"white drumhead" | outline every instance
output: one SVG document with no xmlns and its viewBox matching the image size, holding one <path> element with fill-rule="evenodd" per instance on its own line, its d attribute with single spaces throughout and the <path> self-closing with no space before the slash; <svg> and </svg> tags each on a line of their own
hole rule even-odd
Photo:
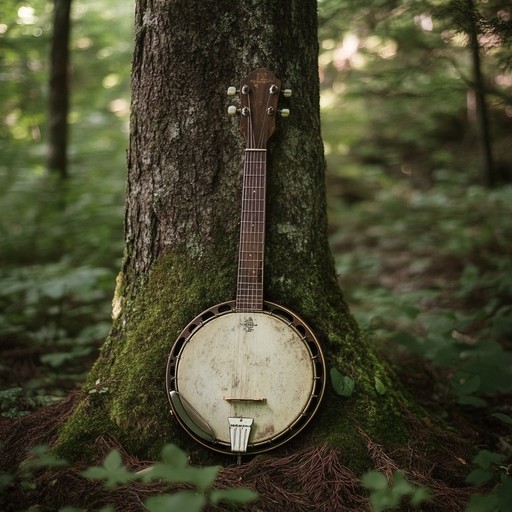
<svg viewBox="0 0 512 512">
<path fill-rule="evenodd" d="M 315 372 L 311 353 L 308 346 L 298 332 L 281 318 L 262 312 L 232 312 L 213 318 L 198 328 L 189 338 L 178 355 L 176 379 L 176 389 L 211 427 L 218 441 L 229 443 L 230 439 L 228 417 L 246 417 L 254 419 L 249 443 L 253 444 L 268 441 L 284 433 L 301 417 L 310 401 L 313 393 Z M 253 401 L 236 401 L 240 399 L 249 399 Z"/>
</svg>

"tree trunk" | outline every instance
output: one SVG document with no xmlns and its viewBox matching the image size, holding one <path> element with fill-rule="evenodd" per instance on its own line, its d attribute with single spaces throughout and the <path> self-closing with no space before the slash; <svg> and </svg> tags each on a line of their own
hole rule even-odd
<svg viewBox="0 0 512 512">
<path fill-rule="evenodd" d="M 477 135 L 482 156 L 482 167 L 481 178 L 484 185 L 490 188 L 496 185 L 494 165 L 493 160 L 489 118 L 486 97 L 485 87 L 481 65 L 479 36 L 478 17 L 478 11 L 473 0 L 467 0 L 469 25 L 468 28 L 468 34 L 470 45 L 472 62 L 476 112 Z"/>
<path fill-rule="evenodd" d="M 50 64 L 48 121 L 48 139 L 47 170 L 64 180 L 68 175 L 67 161 L 68 118 L 69 102 L 69 48 L 70 26 L 70 14 L 71 0 L 54 0 L 54 9 L 53 34 L 51 47 Z"/>
<path fill-rule="evenodd" d="M 178 2 L 153 2 L 138 0 L 136 11 L 136 35 L 132 82 L 132 111 L 125 227 L 126 241 L 125 257 L 113 304 L 114 326 L 85 385 L 82 401 L 60 434 L 60 450 L 69 457 L 84 458 L 97 436 L 114 436 L 126 449 L 146 457 L 156 457 L 163 443 L 174 442 L 187 449 L 195 463 L 222 460 L 187 437 L 170 416 L 165 389 L 166 364 L 171 345 L 188 322 L 204 309 L 235 296 L 244 143 L 236 123 L 226 115 L 226 89 L 257 67 L 266 67 L 293 89 L 290 118 L 278 120 L 277 132 L 269 144 L 265 273 L 265 298 L 292 309 L 308 323 L 324 347 L 329 366 L 355 381 L 355 393 L 345 399 L 335 394 L 329 382 L 320 410 L 305 431 L 286 447 L 326 444 L 342 448 L 354 469 L 369 467 L 364 433 L 386 446 L 401 446 L 409 439 L 402 411 L 406 402 L 391 374 L 365 341 L 342 298 L 328 245 L 323 150 L 320 130 L 316 11 L 316 0 L 251 1 L 240 3 L 217 0 Z"/>
</svg>

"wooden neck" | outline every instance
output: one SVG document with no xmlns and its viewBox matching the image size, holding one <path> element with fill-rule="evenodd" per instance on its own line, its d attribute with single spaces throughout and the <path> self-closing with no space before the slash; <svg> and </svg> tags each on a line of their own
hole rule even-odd
<svg viewBox="0 0 512 512">
<path fill-rule="evenodd" d="M 261 311 L 263 307 L 263 276 L 265 229 L 265 198 L 266 176 L 266 149 L 246 149 L 245 154 L 242 200 L 242 210 L 240 228 L 240 236 L 237 287 L 236 302 L 236 309 L 240 311 Z"/>
</svg>

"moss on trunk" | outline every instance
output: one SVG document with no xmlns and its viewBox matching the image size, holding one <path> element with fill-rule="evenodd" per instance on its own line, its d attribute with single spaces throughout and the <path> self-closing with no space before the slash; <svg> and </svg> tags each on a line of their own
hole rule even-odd
<svg viewBox="0 0 512 512">
<path fill-rule="evenodd" d="M 235 262 L 230 249 L 220 253 L 216 251 L 191 260 L 190 256 L 168 253 L 157 261 L 142 292 L 129 302 L 129 312 L 120 315 L 102 348 L 101 355 L 91 372 L 84 387 L 83 400 L 61 431 L 58 451 L 72 459 L 93 459 L 93 444 L 98 437 L 113 437 L 130 452 L 143 457 L 157 457 L 163 444 L 173 442 L 185 448 L 197 463 L 217 463 L 228 459 L 213 454 L 195 444 L 178 427 L 170 415 L 165 389 L 165 374 L 167 358 L 171 347 L 184 325 L 200 311 L 234 296 L 235 281 L 233 269 Z M 352 377 L 356 384 L 354 394 L 348 398 L 337 397 L 330 386 L 317 417 L 304 434 L 300 435 L 294 444 L 326 444 L 342 449 L 356 467 L 365 468 L 369 462 L 366 446 L 358 430 L 366 432 L 372 439 L 389 447 L 402 445 L 408 441 L 408 432 L 401 416 L 403 408 L 408 405 L 386 366 L 367 345 L 353 321 L 344 315 L 336 284 L 322 289 L 296 286 L 296 305 L 327 348 L 329 365 Z M 383 396 L 375 388 L 374 376 L 379 377 L 388 389 Z M 272 297 L 278 300 L 282 298 L 279 290 L 273 289 Z"/>
</svg>

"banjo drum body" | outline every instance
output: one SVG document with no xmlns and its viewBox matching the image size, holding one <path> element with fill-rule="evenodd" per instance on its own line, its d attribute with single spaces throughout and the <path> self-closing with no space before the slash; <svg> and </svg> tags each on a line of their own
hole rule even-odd
<svg viewBox="0 0 512 512">
<path fill-rule="evenodd" d="M 290 311 L 267 301 L 261 311 L 237 312 L 233 301 L 221 304 L 198 315 L 182 332 L 171 351 L 167 371 L 167 388 L 173 410 L 182 427 L 199 442 L 214 450 L 227 453 L 240 452 L 259 453 L 276 447 L 297 434 L 307 424 L 318 407 L 324 390 L 324 360 L 317 341 L 307 325 Z"/>
</svg>

